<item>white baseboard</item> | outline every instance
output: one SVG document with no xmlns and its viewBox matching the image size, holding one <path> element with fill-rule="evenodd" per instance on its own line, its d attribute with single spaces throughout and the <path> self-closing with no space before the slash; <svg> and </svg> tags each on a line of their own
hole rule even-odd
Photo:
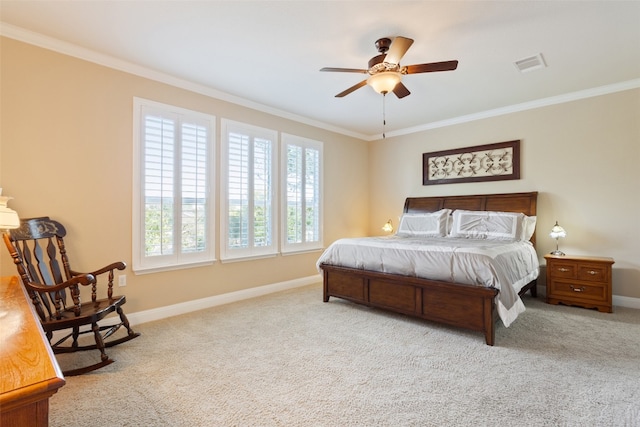
<svg viewBox="0 0 640 427">
<path fill-rule="evenodd" d="M 613 295 L 612 300 L 614 306 L 618 306 L 637 309 L 640 309 L 640 298 L 637 298 L 622 296 Z"/>
<path fill-rule="evenodd" d="M 203 309 L 257 297 L 281 291 L 309 285 L 321 282 L 323 277 L 316 275 L 257 287 L 190 301 L 143 311 L 131 313 L 127 313 L 127 317 L 131 325 L 139 324 L 162 319 Z"/>
</svg>

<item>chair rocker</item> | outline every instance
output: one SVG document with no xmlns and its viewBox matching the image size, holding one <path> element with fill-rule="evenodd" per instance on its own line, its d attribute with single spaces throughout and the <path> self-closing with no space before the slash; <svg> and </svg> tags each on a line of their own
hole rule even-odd
<svg viewBox="0 0 640 427">
<path fill-rule="evenodd" d="M 116 262 L 89 273 L 81 273 L 71 269 L 63 239 L 66 234 L 65 228 L 59 223 L 46 217 L 22 220 L 20 228 L 4 233 L 4 240 L 16 266 L 22 282 L 35 307 L 45 333 L 55 354 L 97 349 L 100 353 L 100 361 L 94 364 L 62 372 L 67 376 L 81 375 L 115 362 L 105 353 L 105 348 L 128 341 L 141 335 L 132 330 L 122 308 L 126 301 L 125 296 L 113 296 L 114 270 L 124 270 L 127 266 L 122 262 Z M 78 339 L 84 333 L 94 333 L 95 344 L 79 346 Z M 119 324 L 99 325 L 98 323 L 114 311 L 119 315 Z M 80 286 L 91 286 L 91 302 L 80 302 Z M 127 336 L 106 340 L 123 326 L 127 331 Z M 97 277 L 106 275 L 106 291 L 101 283 L 99 288 Z M 54 331 L 69 332 L 61 338 L 54 338 Z M 98 289 L 102 290 L 101 294 L 106 292 L 106 298 L 97 299 Z"/>
</svg>

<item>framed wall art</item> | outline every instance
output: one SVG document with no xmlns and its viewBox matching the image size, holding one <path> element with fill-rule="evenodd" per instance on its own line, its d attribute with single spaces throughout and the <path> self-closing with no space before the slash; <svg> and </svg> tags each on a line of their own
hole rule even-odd
<svg viewBox="0 0 640 427">
<path fill-rule="evenodd" d="M 504 142 L 429 153 L 423 153 L 423 185 L 430 185 L 450 183 L 457 183 L 520 179 L 520 140 Z"/>
</svg>

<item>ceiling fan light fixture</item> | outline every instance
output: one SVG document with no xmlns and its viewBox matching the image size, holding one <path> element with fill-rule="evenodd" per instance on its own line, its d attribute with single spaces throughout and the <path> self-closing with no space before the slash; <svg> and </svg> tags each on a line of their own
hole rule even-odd
<svg viewBox="0 0 640 427">
<path fill-rule="evenodd" d="M 411 74 L 426 73 L 455 70 L 458 64 L 456 60 L 400 66 L 400 62 L 414 40 L 399 35 L 392 41 L 388 38 L 379 39 L 376 43 L 379 54 L 369 61 L 367 69 L 324 67 L 320 71 L 357 73 L 362 74 L 368 74 L 368 78 L 335 95 L 336 98 L 341 98 L 368 84 L 378 93 L 385 95 L 392 91 L 399 100 L 411 94 L 401 81 L 401 76 L 405 74 Z"/>
<path fill-rule="evenodd" d="M 401 75 L 399 72 L 391 71 L 384 71 L 386 72 L 381 72 L 371 75 L 367 80 L 367 84 L 371 86 L 377 93 L 384 94 L 391 92 L 395 87 L 401 80 Z"/>
</svg>

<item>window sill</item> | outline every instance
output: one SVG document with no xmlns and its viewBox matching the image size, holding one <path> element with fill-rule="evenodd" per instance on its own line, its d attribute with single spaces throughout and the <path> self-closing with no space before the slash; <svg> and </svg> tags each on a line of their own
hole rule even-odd
<svg viewBox="0 0 640 427">
<path fill-rule="evenodd" d="M 228 263 L 256 260 L 270 258 L 274 258 L 278 256 L 277 252 L 272 254 L 254 255 L 241 256 L 229 258 L 221 258 L 221 261 L 223 264 Z"/>
<path fill-rule="evenodd" d="M 134 266 L 133 270 L 134 274 L 139 275 L 149 274 L 169 271 L 202 267 L 203 266 L 213 265 L 217 260 L 213 259 L 211 260 L 189 263 L 174 265 L 158 266 L 154 267 L 136 268 Z"/>
</svg>

